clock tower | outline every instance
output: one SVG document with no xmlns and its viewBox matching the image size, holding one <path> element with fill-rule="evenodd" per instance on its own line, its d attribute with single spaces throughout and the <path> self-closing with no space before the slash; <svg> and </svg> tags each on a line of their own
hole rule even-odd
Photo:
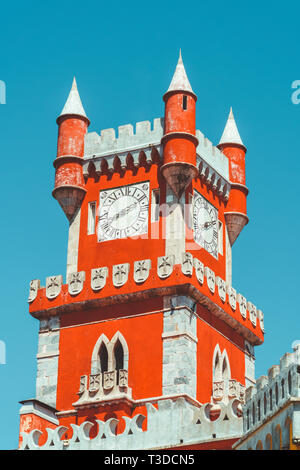
<svg viewBox="0 0 300 470">
<path fill-rule="evenodd" d="M 37 359 L 36 397 L 21 401 L 20 448 L 65 449 L 148 449 L 162 448 L 229 449 L 242 433 L 241 407 L 247 387 L 254 384 L 254 347 L 263 343 L 264 332 L 263 313 L 232 287 L 231 262 L 232 246 L 247 221 L 245 174 L 245 150 L 231 110 L 220 144 L 215 147 L 196 127 L 196 96 L 189 84 L 181 54 L 170 86 L 164 96 L 164 118 L 124 125 L 115 130 L 88 131 L 90 123 L 82 105 L 75 78 L 67 101 L 58 119 L 58 149 L 55 161 L 55 187 L 53 193 L 67 217 L 69 227 L 66 277 L 55 275 L 48 276 L 43 286 L 37 278 L 30 282 L 29 312 L 40 324 Z"/>
</svg>

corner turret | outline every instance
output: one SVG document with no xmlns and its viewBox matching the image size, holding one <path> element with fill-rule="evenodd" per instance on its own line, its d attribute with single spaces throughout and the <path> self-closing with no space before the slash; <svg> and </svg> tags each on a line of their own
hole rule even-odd
<svg viewBox="0 0 300 470">
<path fill-rule="evenodd" d="M 82 168 L 84 151 L 84 137 L 90 122 L 86 115 L 79 95 L 75 78 L 74 79 L 70 93 L 63 109 L 60 115 L 57 119 L 57 123 L 59 127 L 58 134 L 57 157 L 54 162 L 54 166 L 56 170 L 55 181 L 55 188 L 53 191 L 53 197 L 57 199 L 70 222 L 80 207 L 86 192 L 83 176 Z"/>
<path fill-rule="evenodd" d="M 192 89 L 185 71 L 180 50 L 179 58 L 174 75 L 169 88 L 163 97 L 165 104 L 165 124 L 164 135 L 162 139 L 163 151 L 163 165 L 161 169 L 162 173 L 168 184 L 179 199 L 194 177 L 199 173 L 196 166 L 196 149 L 198 141 L 195 135 L 195 120 L 196 102 L 197 98 Z"/>
<path fill-rule="evenodd" d="M 229 176 L 231 184 L 231 189 L 228 202 L 224 212 L 230 243 L 232 246 L 243 228 L 248 222 L 246 201 L 248 190 L 245 184 L 245 155 L 247 150 L 241 139 L 233 114 L 232 107 L 230 111 L 226 125 L 219 143 L 218 147 L 227 157 L 229 161 Z"/>
</svg>

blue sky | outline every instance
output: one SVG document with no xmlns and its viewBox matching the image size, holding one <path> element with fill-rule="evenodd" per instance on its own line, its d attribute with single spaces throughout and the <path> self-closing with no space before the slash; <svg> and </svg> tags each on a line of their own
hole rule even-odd
<svg viewBox="0 0 300 470">
<path fill-rule="evenodd" d="M 91 121 L 90 129 L 95 131 L 163 116 L 163 95 L 170 83 L 181 47 L 188 77 L 197 96 L 197 127 L 216 144 L 221 136 L 229 110 L 232 105 L 241 136 L 248 149 L 247 158 L 248 213 L 250 222 L 238 239 L 233 250 L 233 286 L 263 311 L 265 316 L 265 344 L 256 349 L 256 376 L 265 373 L 287 351 L 291 351 L 292 341 L 300 339 L 298 283 L 299 277 L 299 153 L 300 105 L 291 104 L 292 82 L 300 78 L 299 59 L 299 2 L 278 3 L 250 2 L 153 1 L 149 2 L 54 1 L 50 3 L 33 1 L 1 4 L 0 55 L 0 79 L 5 81 L 7 88 L 7 103 L 0 106 L 0 156 L 2 164 L 1 199 L 2 229 L 0 234 L 2 302 L 0 321 L 0 339 L 6 343 L 7 363 L 0 366 L 0 449 L 17 448 L 20 400 L 35 397 L 35 382 L 38 322 L 29 315 L 27 302 L 29 281 L 38 277 L 43 283 L 47 275 L 65 273 L 67 238 L 67 220 L 57 202 L 52 198 L 57 132 L 56 118 L 62 109 L 75 74 L 85 110 Z"/>
</svg>

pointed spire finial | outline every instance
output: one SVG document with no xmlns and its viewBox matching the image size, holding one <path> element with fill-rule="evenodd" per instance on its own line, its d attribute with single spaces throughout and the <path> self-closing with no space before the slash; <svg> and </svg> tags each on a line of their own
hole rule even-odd
<svg viewBox="0 0 300 470">
<path fill-rule="evenodd" d="M 59 118 L 66 115 L 77 115 L 83 117 L 87 119 L 87 117 L 81 101 L 77 86 L 76 80 L 74 75 L 71 89 L 68 98 L 60 115 Z"/>
<path fill-rule="evenodd" d="M 177 91 L 185 91 L 191 93 L 195 96 L 196 96 L 193 91 L 187 76 L 183 63 L 181 50 L 180 48 L 179 55 L 179 56 L 176 68 L 170 85 L 165 95 L 170 92 Z"/>
<path fill-rule="evenodd" d="M 245 147 L 240 136 L 234 117 L 232 109 L 230 106 L 230 110 L 227 122 L 224 129 L 222 136 L 218 145 L 231 144 L 236 144 Z"/>
</svg>

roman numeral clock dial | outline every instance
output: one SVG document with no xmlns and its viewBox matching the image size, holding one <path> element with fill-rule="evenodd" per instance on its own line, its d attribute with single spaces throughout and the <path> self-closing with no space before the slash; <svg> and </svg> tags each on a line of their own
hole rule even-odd
<svg viewBox="0 0 300 470">
<path fill-rule="evenodd" d="M 196 191 L 194 192 L 193 213 L 193 220 L 194 240 L 214 257 L 218 259 L 218 210 L 211 204 L 199 193 Z"/>
<path fill-rule="evenodd" d="M 148 232 L 149 189 L 149 181 L 137 184 L 129 185 L 102 191 L 100 193 L 98 232 L 98 240 L 101 241 L 137 236 Z"/>
</svg>

